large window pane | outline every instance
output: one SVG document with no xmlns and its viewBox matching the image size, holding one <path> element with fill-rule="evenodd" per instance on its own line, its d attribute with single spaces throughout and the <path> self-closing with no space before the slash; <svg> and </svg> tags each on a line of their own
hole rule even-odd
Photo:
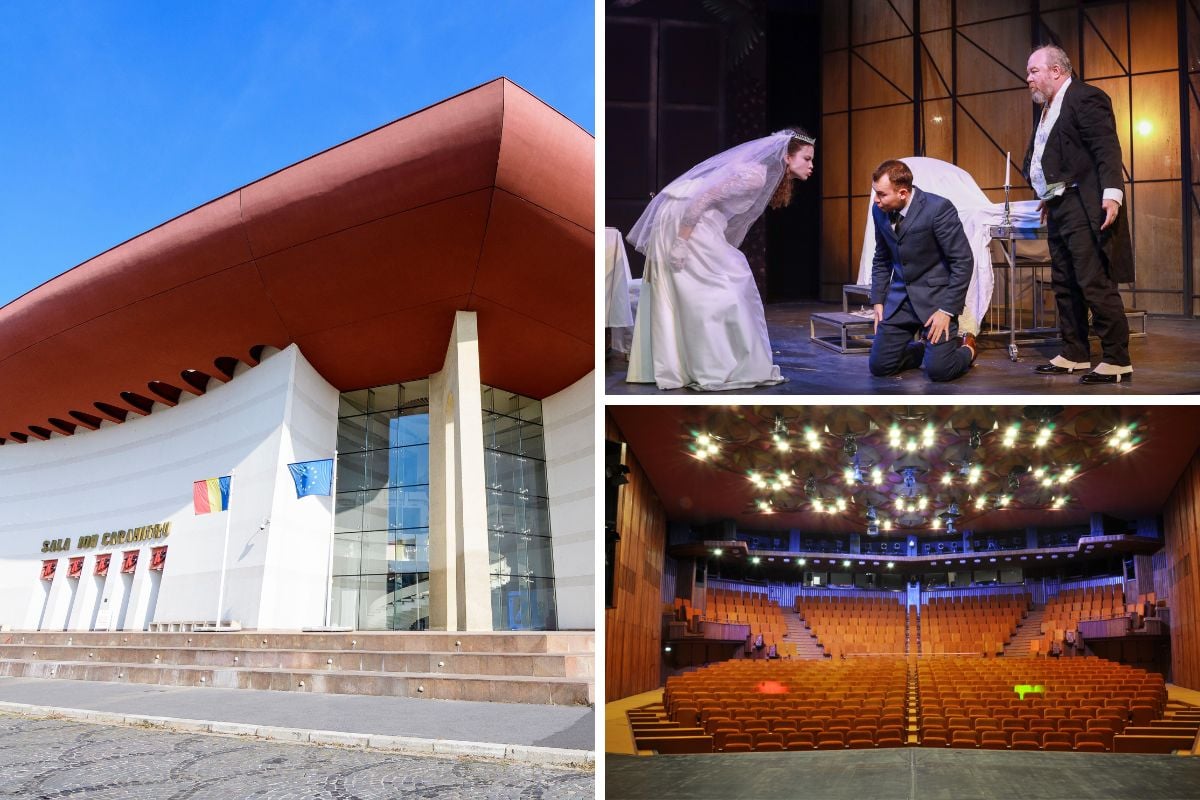
<svg viewBox="0 0 1200 800">
<path fill-rule="evenodd" d="M 428 486 L 420 486 L 389 489 L 389 500 L 390 504 L 388 528 L 409 528 L 428 527 L 429 507 Z"/>
<path fill-rule="evenodd" d="M 493 580 L 492 598 L 493 614 L 493 626 L 495 630 L 547 630 L 556 628 L 553 581 L 546 579 L 514 577 L 506 581 Z"/>
<path fill-rule="evenodd" d="M 498 630 L 517 629 L 553 629 L 556 625 L 554 606 L 553 560 L 546 495 L 546 471 L 541 406 L 539 401 L 494 388 L 483 387 L 483 412 L 484 455 L 494 627 Z"/>
<path fill-rule="evenodd" d="M 429 481 L 428 466 L 429 462 L 428 445 L 418 445 L 385 451 L 389 454 L 389 472 L 388 485 L 394 486 L 427 485 Z"/>
<path fill-rule="evenodd" d="M 514 576 L 553 578 L 553 567 L 551 541 L 545 537 L 499 531 L 492 531 L 490 548 L 493 554 L 493 573 L 502 575 L 507 574 Z"/>
<path fill-rule="evenodd" d="M 428 628 L 428 518 L 429 514 L 428 459 L 428 380 L 348 392 L 341 396 L 338 432 L 338 494 L 335 500 L 334 585 L 333 623 L 368 630 L 418 630 Z"/>
<path fill-rule="evenodd" d="M 359 574 L 360 570 L 361 550 L 361 533 L 356 531 L 349 533 L 340 533 L 335 535 L 333 553 L 333 575 L 338 576 L 350 576 Z"/>
</svg>

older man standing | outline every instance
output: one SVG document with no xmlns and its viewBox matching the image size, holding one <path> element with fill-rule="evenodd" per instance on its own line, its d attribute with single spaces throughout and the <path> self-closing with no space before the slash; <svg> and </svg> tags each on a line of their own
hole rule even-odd
<svg viewBox="0 0 1200 800">
<path fill-rule="evenodd" d="M 1052 261 L 1052 279 L 1063 346 L 1059 355 L 1035 368 L 1038 373 L 1054 375 L 1090 370 L 1081 377 L 1082 384 L 1122 383 L 1132 380 L 1128 322 L 1116 284 L 1133 280 L 1133 263 L 1128 224 L 1121 208 L 1123 200 L 1122 158 L 1110 99 L 1103 91 L 1073 79 L 1070 61 L 1065 52 L 1056 46 L 1044 46 L 1032 52 L 1027 65 L 1027 82 L 1035 103 L 1043 105 L 1040 121 L 1033 134 L 1024 161 L 1025 174 L 1041 202 L 1042 217 L 1048 223 L 1048 240 Z M 1102 360 L 1092 369 L 1088 320 L 1090 308 L 1093 328 L 1101 342 Z"/>
</svg>

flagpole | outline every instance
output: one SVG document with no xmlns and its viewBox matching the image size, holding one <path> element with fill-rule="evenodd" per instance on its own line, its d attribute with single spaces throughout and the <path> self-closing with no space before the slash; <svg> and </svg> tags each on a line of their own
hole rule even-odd
<svg viewBox="0 0 1200 800">
<path fill-rule="evenodd" d="M 327 628 L 331 626 L 332 578 L 332 567 L 336 521 L 336 496 L 337 474 L 337 460 L 338 452 L 335 448 L 332 467 L 331 492 L 331 521 L 328 539 L 327 556 L 327 574 L 324 625 Z"/>
<path fill-rule="evenodd" d="M 219 588 L 217 603 L 216 626 L 219 631 L 221 621 L 226 575 L 226 565 L 232 515 L 231 509 L 227 507 L 224 512 L 227 513 L 221 564 Z M 232 493 L 232 486 L 235 470 L 231 470 L 230 477 L 229 497 L 231 503 Z"/>
</svg>

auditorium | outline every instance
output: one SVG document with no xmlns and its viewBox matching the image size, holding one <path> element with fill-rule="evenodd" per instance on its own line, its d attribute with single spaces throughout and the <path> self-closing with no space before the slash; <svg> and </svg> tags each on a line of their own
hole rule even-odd
<svg viewBox="0 0 1200 800">
<path fill-rule="evenodd" d="M 355 137 L 180 215 L 39 285 L 0 309 L 0 621 L 3 675 L 313 689 L 313 657 L 292 654 L 256 671 L 240 648 L 268 646 L 250 631 L 272 631 L 272 648 L 377 651 L 449 651 L 432 667 L 343 665 L 356 676 L 328 691 L 414 695 L 395 674 L 444 673 L 421 687 L 425 697 L 590 703 L 594 613 L 593 136 L 505 77 L 499 78 Z M 194 650 L 202 643 L 221 652 L 222 676 Z M 500 665 L 453 660 L 470 651 L 495 653 Z M 487 677 L 516 675 L 503 692 Z M 325 673 L 344 666 L 330 655 Z"/>
<path fill-rule="evenodd" d="M 609 797 L 1175 797 L 1194 796 L 1200 773 L 1200 732 L 1200 584 L 1193 567 L 1200 554 L 1200 427 L 1195 406 L 843 405 L 608 406 L 605 421 L 605 778 Z"/>
</svg>

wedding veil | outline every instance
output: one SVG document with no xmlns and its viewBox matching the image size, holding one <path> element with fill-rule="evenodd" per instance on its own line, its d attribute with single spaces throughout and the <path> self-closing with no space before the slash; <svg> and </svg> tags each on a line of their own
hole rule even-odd
<svg viewBox="0 0 1200 800">
<path fill-rule="evenodd" d="M 655 196 L 626 237 L 636 250 L 648 255 L 647 249 L 656 236 L 666 234 L 659 241 L 673 241 L 678 228 L 679 214 L 663 213 L 670 203 L 676 201 L 689 202 L 707 193 L 719 192 L 722 183 L 728 180 L 744 165 L 757 164 L 766 168 L 766 179 L 763 187 L 748 209 L 736 213 L 727 220 L 725 236 L 732 246 L 739 247 L 753 222 L 762 214 L 784 175 L 785 167 L 784 158 L 794 131 L 784 130 L 769 136 L 743 143 L 709 158 L 674 180 Z M 658 231 L 659 225 L 672 225 L 676 230 Z"/>
</svg>

